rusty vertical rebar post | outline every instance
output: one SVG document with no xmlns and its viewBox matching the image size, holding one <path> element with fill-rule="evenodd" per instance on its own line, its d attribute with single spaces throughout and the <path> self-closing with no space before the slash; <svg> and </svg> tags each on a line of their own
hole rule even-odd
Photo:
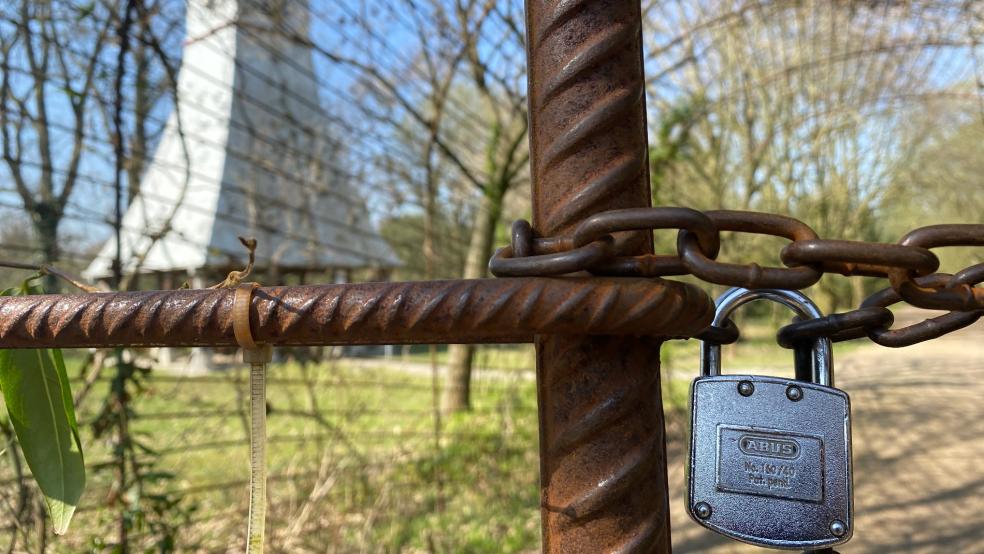
<svg viewBox="0 0 984 554">
<path fill-rule="evenodd" d="M 544 551 L 549 553 L 666 552 L 670 550 L 664 431 L 659 382 L 659 342 L 626 337 L 578 337 L 540 336 L 536 339 L 540 427 L 541 493 Z M 569 234 L 576 223 L 601 210 L 650 206 L 639 0 L 527 0 L 527 17 L 534 229 L 540 236 Z M 621 254 L 652 252 L 651 238 L 647 234 L 635 233 L 617 237 Z"/>
</svg>

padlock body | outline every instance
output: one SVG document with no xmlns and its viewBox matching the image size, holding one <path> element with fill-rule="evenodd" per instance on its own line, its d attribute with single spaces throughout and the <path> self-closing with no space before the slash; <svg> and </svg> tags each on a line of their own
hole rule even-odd
<svg viewBox="0 0 984 554">
<path fill-rule="evenodd" d="M 846 393 L 832 387 L 781 378 L 747 375 L 719 375 L 696 378 L 691 388 L 691 444 L 688 471 L 688 513 L 701 525 L 738 540 L 771 548 L 806 549 L 832 546 L 848 541 L 853 529 L 850 418 L 850 403 Z"/>
</svg>

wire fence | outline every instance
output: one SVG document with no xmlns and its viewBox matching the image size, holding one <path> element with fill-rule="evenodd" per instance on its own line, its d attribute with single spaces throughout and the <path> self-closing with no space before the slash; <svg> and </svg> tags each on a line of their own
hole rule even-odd
<svg viewBox="0 0 984 554">
<path fill-rule="evenodd" d="M 427 352 L 421 347 L 404 355 L 314 362 L 282 361 L 269 369 L 269 539 L 272 552 L 533 552 L 539 548 L 537 422 L 532 353 L 527 345 L 482 348 L 473 385 L 473 410 L 449 417 L 440 411 Z M 106 388 L 113 386 L 111 365 L 93 380 L 84 370 L 85 353 L 71 352 L 68 357 L 74 388 L 89 380 L 93 387 L 80 404 L 79 416 L 87 451 L 88 487 L 69 535 L 57 538 L 47 535 L 47 552 L 96 551 L 115 543 L 120 520 L 131 526 L 130 549 L 216 552 L 242 550 L 248 491 L 247 381 L 245 369 L 234 363 L 204 375 L 184 375 L 153 369 L 131 391 L 131 440 L 140 445 L 134 457 L 140 491 L 117 491 L 117 459 L 99 429 Z M 961 425 L 979 394 L 973 378 L 983 363 L 974 347 L 981 328 L 969 328 L 935 343 L 891 352 L 876 346 L 843 345 L 836 356 L 838 382 L 851 393 L 855 422 L 857 472 L 859 533 L 851 545 L 860 552 L 904 551 L 914 544 L 930 549 L 956 545 L 969 552 L 981 546 L 980 517 L 936 517 L 960 506 L 972 506 L 980 483 L 971 464 L 981 444 L 973 439 L 973 426 Z M 681 496 L 687 431 L 686 390 L 696 366 L 690 342 L 664 344 L 664 401 L 671 490 Z M 0 469 L 0 548 L 15 552 L 41 551 L 38 518 L 44 517 L 29 479 L 18 478 L 11 457 L 15 451 L 7 448 Z M 757 353 L 754 336 L 725 363 L 728 372 L 791 373 L 791 360 L 773 344 L 766 346 L 782 357 L 768 360 Z M 676 552 L 732 551 L 730 542 L 714 541 L 673 510 Z M 912 537 L 892 531 L 902 526 L 916 530 Z M 151 366 L 146 358 L 137 358 L 136 366 Z"/>
<path fill-rule="evenodd" d="M 536 548 L 539 540 L 535 392 L 530 368 L 479 368 L 473 385 L 473 410 L 449 417 L 441 414 L 440 393 L 425 351 L 388 358 L 340 359 L 324 362 L 283 361 L 270 367 L 268 386 L 269 514 L 270 546 L 273 551 L 368 551 L 489 549 L 489 545 L 512 541 L 515 549 Z M 77 407 L 89 468 L 87 488 L 68 536 L 49 539 L 51 551 L 80 551 L 115 543 L 118 525 L 130 525 L 129 546 L 135 552 L 164 545 L 182 551 L 240 550 L 245 539 L 243 532 L 248 506 L 248 379 L 237 363 L 203 375 L 183 375 L 151 369 L 129 387 L 129 439 L 136 453 L 129 465 L 133 490 L 118 490 L 116 441 L 106 439 L 112 423 L 106 421 L 105 390 L 115 384 L 110 365 L 97 377 L 87 376 L 84 353 L 72 352 L 68 357 L 75 390 L 87 380 L 91 388 Z M 22 509 L 19 497 L 33 495 L 33 483 L 11 463 L 0 465 L 0 525 L 13 551 L 38 551 L 37 519 L 41 517 L 33 497 Z M 137 368 L 154 367 L 148 352 L 132 361 Z M 504 347 L 493 350 L 530 354 L 528 347 Z M 4 455 L 17 456 L 15 448 Z"/>
<path fill-rule="evenodd" d="M 341 211 L 312 213 L 318 228 L 357 235 L 365 213 L 377 224 L 397 221 L 396 232 L 380 233 L 394 248 L 405 242 L 399 278 L 461 278 L 472 242 L 472 226 L 497 185 L 515 191 L 525 186 L 526 82 L 523 1 L 475 3 L 455 21 L 442 2 L 315 0 L 305 26 L 271 18 L 267 31 L 235 20 L 237 46 L 185 35 L 186 10 L 203 10 L 213 2 L 140 0 L 125 2 L 32 3 L 0 7 L 4 163 L 0 170 L 0 258 L 54 262 L 76 271 L 86 266 L 110 232 L 151 237 L 161 230 L 112 217 L 114 195 L 136 193 L 152 207 L 175 200 L 143 178 L 154 171 L 194 193 L 210 186 L 234 201 L 214 208 L 216 222 L 269 234 L 261 249 L 292 241 L 379 262 L 355 243 L 270 222 L 232 204 L 268 207 L 295 219 L 305 214 L 308 195 L 322 197 Z M 958 147 L 979 143 L 982 97 L 980 7 L 967 2 L 797 3 L 731 4 L 643 0 L 643 26 L 654 203 L 785 211 L 803 215 L 827 237 L 895 240 L 896 222 L 979 219 L 978 152 Z M 536 399 L 528 347 L 521 363 L 478 362 L 469 413 L 445 416 L 440 405 L 446 382 L 421 351 L 392 359 L 312 361 L 301 355 L 272 366 L 269 385 L 270 541 L 273 551 L 528 551 L 539 546 Z M 201 376 L 164 372 L 147 351 L 124 360 L 73 352 L 71 369 L 87 456 L 88 488 L 69 537 L 53 538 L 23 461 L 8 436 L 0 477 L 0 551 L 75 551 L 108 550 L 125 536 L 133 550 L 242 550 L 248 481 L 248 379 L 240 363 Z M 206 91 L 229 86 L 213 66 L 231 67 L 247 86 L 235 92 L 246 119 L 205 102 L 185 101 L 171 74 L 178 69 Z M 151 155 L 175 116 L 184 147 L 238 163 L 250 179 L 212 175 L 186 158 Z M 204 233 L 172 232 L 161 235 L 240 265 L 246 253 L 210 244 Z M 55 194 L 76 187 L 58 210 L 29 208 L 48 178 Z M 25 44 L 58 32 L 48 43 L 62 61 L 41 69 Z M 58 212 L 57 251 L 44 248 L 35 224 Z M 687 431 L 678 397 L 668 405 L 667 435 L 680 439 Z M 924 178 L 935 186 L 922 207 L 896 198 Z M 505 201 L 499 222 L 527 215 L 526 200 Z M 89 60 L 98 84 L 87 90 L 78 84 Z M 291 89 L 284 74 L 313 86 L 311 96 Z M 118 35 L 115 44 L 91 32 L 97 22 Z M 186 201 L 183 214 L 208 215 L 211 209 Z M 862 292 L 843 287 L 826 294 L 831 301 Z M 200 44 L 202 56 L 182 59 L 185 44 Z M 69 117 L 75 101 L 89 111 L 80 121 Z M 15 173 L 26 178 L 31 195 L 13 187 Z M 113 131 L 110 113 L 122 110 L 124 128 Z M 310 46 L 307 58 L 290 55 L 298 42 Z M 219 127 L 243 140 L 229 142 L 212 132 Z M 274 192 L 251 186 L 253 180 L 279 184 Z M 139 25 L 122 25 L 137 4 Z M 80 148 L 81 165 L 72 165 L 71 145 Z M 55 138 L 46 148 L 35 128 Z M 241 56 L 243 44 L 265 55 Z M 317 123 L 297 115 L 318 112 Z"/>
</svg>

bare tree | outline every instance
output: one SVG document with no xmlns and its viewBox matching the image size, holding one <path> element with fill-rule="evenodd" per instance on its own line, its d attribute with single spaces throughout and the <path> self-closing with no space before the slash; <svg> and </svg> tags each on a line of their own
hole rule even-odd
<svg viewBox="0 0 984 554">
<path fill-rule="evenodd" d="M 950 222 L 980 223 L 984 207 L 984 159 L 981 155 L 981 146 L 984 142 L 984 125 L 977 96 L 966 82 L 953 90 L 953 95 L 930 103 L 922 113 L 909 120 L 907 130 L 914 142 L 918 140 L 921 146 L 901 163 L 894 177 L 898 185 L 885 201 L 885 212 L 889 215 L 887 229 L 889 236 L 897 238 L 915 226 L 928 225 L 944 220 Z M 937 250 L 944 271 L 955 271 L 973 263 L 984 261 L 980 249 L 967 248 Z"/>
<path fill-rule="evenodd" d="M 377 16 L 371 22 L 355 13 L 349 13 L 362 35 L 359 43 L 367 45 L 364 55 L 344 54 L 314 40 L 314 48 L 332 64 L 349 68 L 359 75 L 362 108 L 360 113 L 380 132 L 396 139 L 397 148 L 384 153 L 376 168 L 400 183 L 394 189 L 415 199 L 423 213 L 423 256 L 427 263 L 426 276 L 435 276 L 435 250 L 443 238 L 434 234 L 441 203 L 455 203 L 464 199 L 472 221 L 465 264 L 459 276 L 470 278 L 484 277 L 507 192 L 527 179 L 528 150 L 525 87 L 524 36 L 521 30 L 521 5 L 516 2 L 494 2 L 490 0 L 416 1 L 397 1 L 393 24 L 413 37 L 410 44 L 401 44 L 399 49 L 411 51 L 409 57 L 394 53 Z M 450 369 L 443 404 L 449 412 L 469 408 L 472 347 L 451 346 Z M 392 51 L 387 64 L 379 58 L 378 49 Z"/>
<path fill-rule="evenodd" d="M 77 185 L 80 166 L 87 146 L 86 132 L 99 78 L 97 71 L 112 31 L 112 15 L 100 5 L 65 2 L 34 2 L 23 0 L 17 6 L 11 5 L 4 9 L 0 26 L 0 73 L 0 140 L 8 172 L 25 209 L 31 218 L 45 263 L 55 263 L 59 258 L 58 231 L 71 196 Z M 45 284 L 49 290 L 57 288 L 57 281 L 51 277 Z M 68 122 L 67 126 L 55 128 L 52 121 Z"/>
<path fill-rule="evenodd" d="M 967 70 L 973 57 L 967 55 L 974 42 L 965 23 L 965 5 L 954 3 L 890 2 L 861 3 L 797 2 L 647 2 L 647 26 L 654 43 L 649 49 L 649 94 L 653 116 L 653 172 L 655 201 L 699 207 L 777 211 L 800 217 L 825 237 L 872 240 L 886 239 L 878 212 L 897 183 L 893 178 L 899 166 L 920 147 L 921 136 L 904 132 L 908 118 L 924 109 L 927 101 L 947 94 L 955 76 Z M 828 309 L 859 300 L 862 282 L 828 279 L 817 285 Z M 725 250 L 722 255 L 773 262 L 781 242 L 758 236 L 740 242 L 741 251 Z"/>
<path fill-rule="evenodd" d="M 489 128 L 484 150 L 480 158 L 482 182 L 474 183 L 480 190 L 468 252 L 462 277 L 467 279 L 486 277 L 489 258 L 492 252 L 495 231 L 502 218 L 506 194 L 514 187 L 526 180 L 529 155 L 527 140 L 528 120 L 525 95 L 518 85 L 525 75 L 516 69 L 523 67 L 521 60 L 511 59 L 515 72 L 498 76 L 493 68 L 495 61 L 483 57 L 483 52 L 524 51 L 523 35 L 518 34 L 517 14 L 503 11 L 492 14 L 495 2 L 487 2 L 480 7 L 472 3 L 458 2 L 457 26 L 462 44 L 466 46 L 469 88 L 473 88 L 482 102 Z M 449 350 L 449 375 L 443 403 L 444 411 L 457 411 L 470 409 L 470 383 L 475 347 L 471 345 L 450 345 Z M 506 30 L 495 44 L 480 44 L 486 27 L 491 27 L 490 17 L 500 17 Z"/>
</svg>

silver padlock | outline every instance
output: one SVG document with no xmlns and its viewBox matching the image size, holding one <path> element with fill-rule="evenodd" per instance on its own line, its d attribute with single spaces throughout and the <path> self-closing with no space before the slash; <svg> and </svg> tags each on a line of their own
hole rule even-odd
<svg viewBox="0 0 984 554">
<path fill-rule="evenodd" d="M 850 404 L 848 394 L 833 387 L 833 372 L 830 340 L 817 339 L 812 352 L 812 382 L 758 375 L 721 375 L 720 344 L 701 343 L 701 374 L 690 387 L 691 431 L 687 509 L 692 518 L 706 528 L 744 542 L 765 547 L 808 550 L 828 547 L 848 542 L 853 532 Z M 721 325 L 739 305 L 763 297 L 789 306 L 801 318 L 821 317 L 819 309 L 800 292 L 774 289 L 752 290 L 736 288 L 719 297 L 713 325 Z"/>
</svg>

